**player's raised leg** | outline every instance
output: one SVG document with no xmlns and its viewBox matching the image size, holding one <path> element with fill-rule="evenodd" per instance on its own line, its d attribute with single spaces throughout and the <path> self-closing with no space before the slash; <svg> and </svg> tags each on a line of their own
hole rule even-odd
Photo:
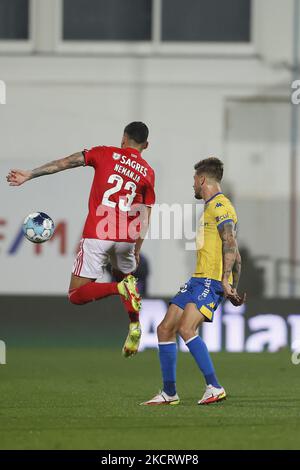
<svg viewBox="0 0 300 470">
<path fill-rule="evenodd" d="M 199 325 L 205 321 L 205 316 L 199 311 L 194 303 L 188 303 L 185 308 L 179 326 L 179 333 L 184 340 L 189 350 L 196 362 L 206 381 L 206 390 L 201 400 L 198 401 L 198 404 L 208 404 L 218 402 L 226 398 L 226 393 L 223 387 L 219 384 L 211 358 L 205 343 L 198 334 Z"/>
<path fill-rule="evenodd" d="M 163 389 L 155 396 L 151 400 L 141 403 L 143 405 L 177 405 L 180 401 L 176 391 L 176 377 L 177 355 L 176 333 L 183 313 L 183 309 L 172 303 L 169 307 L 165 317 L 158 327 L 157 332 L 158 337 L 159 355 L 160 364 L 163 382 Z"/>
<path fill-rule="evenodd" d="M 138 292 L 135 288 L 136 280 L 133 275 L 125 275 L 124 280 L 120 282 L 104 283 L 96 283 L 94 278 L 89 278 L 78 276 L 73 273 L 72 272 L 69 290 L 69 299 L 71 303 L 81 305 L 113 295 L 119 295 L 130 303 L 132 310 L 139 312 L 140 306 L 140 300 Z"/>
<path fill-rule="evenodd" d="M 140 305 L 137 299 L 138 295 L 135 288 L 135 278 L 125 274 L 125 278 L 121 282 L 101 283 L 93 282 L 98 278 L 102 277 L 104 268 L 107 264 L 109 260 L 109 251 L 114 248 L 115 242 L 102 240 L 90 239 L 82 239 L 80 245 L 78 253 L 74 263 L 69 290 L 69 296 L 70 302 L 78 305 L 82 305 L 95 300 L 99 300 L 105 297 L 113 295 L 119 295 L 130 302 L 134 310 L 139 311 Z"/>
</svg>

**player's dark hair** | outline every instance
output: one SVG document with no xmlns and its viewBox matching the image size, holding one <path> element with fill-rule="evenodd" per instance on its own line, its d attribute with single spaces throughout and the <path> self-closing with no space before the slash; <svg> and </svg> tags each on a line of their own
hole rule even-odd
<svg viewBox="0 0 300 470">
<path fill-rule="evenodd" d="M 148 138 L 149 132 L 149 130 L 147 126 L 142 122 L 132 122 L 126 126 L 124 130 L 124 134 L 125 132 L 129 138 L 139 144 L 146 142 Z"/>
<path fill-rule="evenodd" d="M 207 158 L 200 161 L 194 165 L 194 169 L 196 170 L 197 175 L 204 174 L 206 174 L 211 177 L 215 179 L 219 182 L 222 180 L 223 174 L 223 162 L 217 158 L 215 157 L 211 157 Z"/>
</svg>

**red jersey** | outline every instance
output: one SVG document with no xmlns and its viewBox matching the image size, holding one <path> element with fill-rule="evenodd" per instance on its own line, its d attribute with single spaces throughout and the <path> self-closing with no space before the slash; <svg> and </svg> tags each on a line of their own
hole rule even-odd
<svg viewBox="0 0 300 470">
<path fill-rule="evenodd" d="M 89 211 L 83 231 L 83 238 L 94 238 L 106 240 L 134 242 L 140 235 L 141 228 L 145 220 L 146 206 L 152 206 L 155 202 L 154 182 L 155 178 L 154 170 L 150 166 L 141 156 L 140 152 L 136 149 L 100 146 L 84 151 L 85 165 L 94 167 L 95 173 L 89 199 Z"/>
</svg>

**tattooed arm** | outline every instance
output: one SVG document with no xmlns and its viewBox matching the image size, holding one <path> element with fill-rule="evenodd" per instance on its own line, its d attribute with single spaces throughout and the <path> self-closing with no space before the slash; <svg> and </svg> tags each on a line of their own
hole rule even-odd
<svg viewBox="0 0 300 470">
<path fill-rule="evenodd" d="M 6 179 L 9 182 L 10 186 L 19 186 L 29 180 L 40 176 L 54 174 L 54 173 L 84 165 L 85 163 L 84 157 L 82 152 L 78 152 L 66 157 L 61 159 L 55 160 L 35 169 L 31 170 L 32 171 L 27 170 L 11 169 Z"/>
<path fill-rule="evenodd" d="M 246 295 L 240 296 L 237 291 L 237 287 L 239 280 L 241 269 L 241 259 L 237 244 L 235 228 L 233 222 L 229 221 L 219 227 L 219 233 L 222 240 L 223 271 L 222 276 L 222 284 L 224 292 L 224 296 L 230 300 L 233 305 L 241 305 L 246 300 Z M 233 276 L 233 285 L 229 285 L 229 278 L 232 272 Z"/>
<path fill-rule="evenodd" d="M 237 247 L 237 252 L 235 261 L 232 269 L 233 279 L 233 288 L 237 290 L 241 272 L 241 267 L 242 263 L 240 254 L 238 249 Z"/>
</svg>

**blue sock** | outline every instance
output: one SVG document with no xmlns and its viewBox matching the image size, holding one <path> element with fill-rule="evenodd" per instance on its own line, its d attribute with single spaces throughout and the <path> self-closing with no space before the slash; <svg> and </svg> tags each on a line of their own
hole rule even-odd
<svg viewBox="0 0 300 470">
<path fill-rule="evenodd" d="M 199 368 L 203 374 L 207 385 L 210 384 L 218 388 L 222 388 L 218 382 L 215 372 L 213 364 L 211 359 L 206 345 L 200 336 L 196 336 L 188 341 L 186 344 L 190 352 L 194 358 Z"/>
<path fill-rule="evenodd" d="M 167 344 L 159 344 L 159 356 L 160 362 L 163 381 L 163 391 L 168 395 L 173 397 L 176 393 L 176 374 L 177 352 L 177 343 L 169 343 Z"/>
</svg>

